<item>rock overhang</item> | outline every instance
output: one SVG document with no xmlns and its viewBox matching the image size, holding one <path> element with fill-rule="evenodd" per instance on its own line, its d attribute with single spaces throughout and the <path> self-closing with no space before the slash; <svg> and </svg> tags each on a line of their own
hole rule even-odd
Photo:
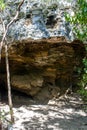
<svg viewBox="0 0 87 130">
<path fill-rule="evenodd" d="M 12 88 L 25 93 L 29 95 L 34 96 L 39 98 L 41 96 L 45 96 L 45 98 L 51 97 L 59 94 L 60 95 L 64 93 L 70 86 L 72 83 L 72 86 L 76 86 L 75 85 L 78 81 L 80 75 L 78 74 L 77 69 L 78 68 L 82 69 L 83 68 L 82 64 L 82 60 L 85 56 L 85 49 L 84 45 L 81 41 L 77 40 L 76 40 L 72 42 L 66 40 L 65 37 L 50 37 L 52 38 L 45 39 L 41 39 L 37 40 L 29 39 L 17 41 L 11 44 L 10 43 L 8 47 L 9 49 L 9 58 L 11 77 L 11 84 Z M 5 61 L 4 48 L 2 51 L 2 61 L 0 65 L 0 67 L 2 70 L 0 73 L 3 81 L 6 82 L 5 76 L 6 78 L 5 65 Z M 44 91 L 46 93 L 46 97 L 44 93 Z M 76 76 L 77 73 L 77 78 Z"/>
</svg>

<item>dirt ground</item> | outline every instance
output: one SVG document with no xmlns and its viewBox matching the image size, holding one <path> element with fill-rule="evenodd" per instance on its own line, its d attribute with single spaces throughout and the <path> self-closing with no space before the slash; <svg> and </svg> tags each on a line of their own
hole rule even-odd
<svg viewBox="0 0 87 130">
<path fill-rule="evenodd" d="M 8 124 L 8 130 L 87 130 L 87 104 L 84 104 L 80 97 L 76 94 L 72 94 L 72 95 L 63 96 L 58 99 L 53 98 L 53 99 L 50 100 L 45 102 L 46 101 L 42 102 L 36 101 L 27 97 L 26 98 L 20 97 L 19 99 L 19 97 L 13 100 L 14 104 L 13 110 L 14 110 L 15 123 L 12 127 L 12 129 Z M 1 102 L 0 107 L 1 111 L 3 111 L 4 110 L 6 114 L 6 119 L 10 120 L 9 112 L 9 108 L 7 104 Z M 5 127 L 7 126 L 7 123 L 4 118 L 3 121 L 2 121 Z"/>
</svg>

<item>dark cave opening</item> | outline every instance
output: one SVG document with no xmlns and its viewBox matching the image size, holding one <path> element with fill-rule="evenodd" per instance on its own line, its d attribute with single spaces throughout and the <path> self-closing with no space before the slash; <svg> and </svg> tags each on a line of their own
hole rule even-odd
<svg viewBox="0 0 87 130">
<path fill-rule="evenodd" d="M 0 78 L 0 101 L 2 101 L 6 100 L 8 96 L 7 97 L 8 93 L 7 95 L 7 89 L 6 84 L 4 80 Z"/>
<path fill-rule="evenodd" d="M 26 19 L 27 19 L 31 18 L 31 14 L 26 14 Z"/>
<path fill-rule="evenodd" d="M 8 103 L 8 91 L 6 82 L 4 80 L 0 79 L 0 102 L 7 103 Z M 27 95 L 27 94 L 19 91 L 12 88 L 11 90 L 11 94 L 13 102 L 16 102 L 19 98 L 19 102 L 21 98 L 21 100 L 24 99 L 26 100 L 27 99 L 32 99 L 34 98 L 30 95 Z"/>
<path fill-rule="evenodd" d="M 55 16 L 54 15 L 50 15 L 47 19 L 46 25 L 48 28 L 51 27 L 53 28 L 57 22 L 55 19 Z"/>
</svg>

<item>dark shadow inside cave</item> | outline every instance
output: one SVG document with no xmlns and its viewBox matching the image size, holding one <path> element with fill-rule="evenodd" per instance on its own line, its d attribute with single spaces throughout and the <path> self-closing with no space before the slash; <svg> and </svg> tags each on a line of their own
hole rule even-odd
<svg viewBox="0 0 87 130">
<path fill-rule="evenodd" d="M 52 27 L 53 28 L 57 22 L 55 19 L 54 15 L 50 15 L 47 19 L 46 25 L 48 28 Z"/>
<path fill-rule="evenodd" d="M 11 91 L 12 95 L 13 104 L 16 105 L 23 105 L 27 104 L 29 100 L 33 100 L 33 97 L 30 95 L 28 95 L 24 93 L 17 90 L 12 89 Z M 8 94 L 7 85 L 4 80 L 1 80 L 0 78 L 0 101 L 1 103 L 5 103 L 8 104 Z"/>
<path fill-rule="evenodd" d="M 7 92 L 6 85 L 4 81 L 5 80 L 0 79 L 0 100 L 1 102 L 6 101 L 7 101 Z"/>
</svg>

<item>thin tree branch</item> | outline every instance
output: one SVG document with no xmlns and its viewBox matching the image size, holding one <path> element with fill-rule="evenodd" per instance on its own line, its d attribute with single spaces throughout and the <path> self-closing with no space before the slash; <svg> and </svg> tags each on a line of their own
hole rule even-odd
<svg viewBox="0 0 87 130">
<path fill-rule="evenodd" d="M 22 0 L 18 7 L 16 14 L 14 17 L 7 26 L 6 29 L 5 33 L 4 34 L 0 43 L 0 56 L 1 58 L 1 54 L 2 48 L 4 45 L 5 38 L 7 34 L 9 27 L 13 24 L 11 23 L 16 22 L 17 19 L 19 14 L 20 10 L 21 7 L 24 2 L 24 0 Z"/>
<path fill-rule="evenodd" d="M 6 59 L 6 66 L 7 78 L 8 92 L 8 99 L 10 112 L 11 120 L 12 125 L 14 122 L 13 108 L 12 100 L 11 89 L 10 76 L 9 66 L 8 53 L 8 47 L 6 43 L 5 45 L 5 53 L 6 57 L 5 55 Z"/>
<path fill-rule="evenodd" d="M 24 1 L 25 0 L 22 0 L 22 1 L 19 5 L 15 16 L 14 17 L 9 23 L 6 27 L 4 21 L 1 17 L 1 20 L 3 28 L 4 33 L 2 39 L 0 43 L 0 57 L 1 59 L 1 54 L 2 48 L 5 44 L 5 53 L 6 57 L 5 55 L 6 59 L 6 67 L 7 79 L 8 93 L 8 99 L 10 111 L 11 118 L 11 122 L 13 125 L 14 122 L 13 109 L 12 99 L 11 94 L 11 89 L 10 76 L 9 65 L 8 52 L 8 43 L 7 38 L 6 38 L 9 27 L 13 24 L 12 23 L 16 21 L 18 17 L 20 9 Z"/>
<path fill-rule="evenodd" d="M 13 110 L 12 98 L 11 93 L 11 89 L 10 76 L 9 64 L 8 53 L 8 48 L 7 44 L 8 46 L 7 39 L 5 36 L 5 52 L 6 64 L 6 68 L 7 80 L 8 94 L 8 100 L 10 112 L 11 120 L 11 121 L 9 122 L 14 123 L 14 119 Z M 4 21 L 1 19 L 3 27 L 4 34 L 6 31 L 6 29 Z"/>
</svg>

